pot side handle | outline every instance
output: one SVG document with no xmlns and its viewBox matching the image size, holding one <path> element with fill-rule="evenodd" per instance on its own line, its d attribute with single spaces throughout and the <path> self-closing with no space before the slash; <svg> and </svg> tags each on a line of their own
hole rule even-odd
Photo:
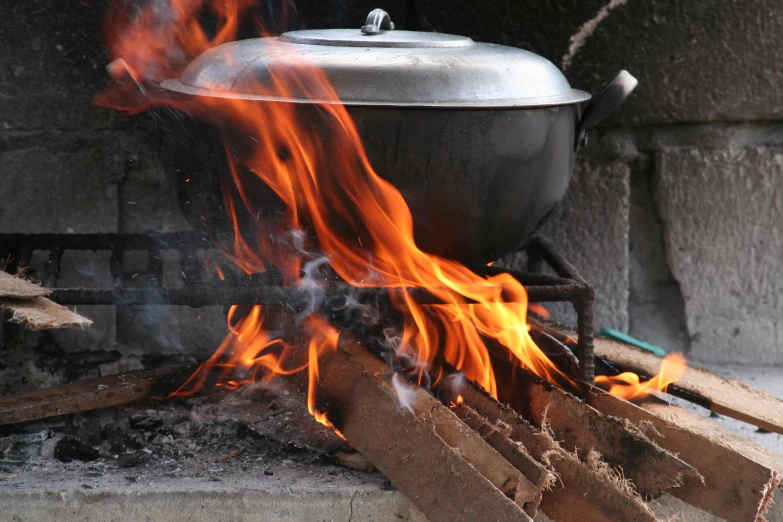
<svg viewBox="0 0 783 522">
<path fill-rule="evenodd" d="M 577 147 L 585 140 L 587 131 L 594 127 L 616 110 L 638 85 L 638 80 L 625 70 L 621 70 L 614 79 L 603 88 L 591 101 L 583 113 L 578 125 L 577 134 Z"/>
</svg>

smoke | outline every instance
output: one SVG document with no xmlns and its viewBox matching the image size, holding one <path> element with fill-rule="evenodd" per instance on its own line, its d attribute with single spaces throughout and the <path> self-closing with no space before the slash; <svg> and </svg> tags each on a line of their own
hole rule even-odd
<svg viewBox="0 0 783 522">
<path fill-rule="evenodd" d="M 308 300 L 307 304 L 297 315 L 297 320 L 301 321 L 319 311 L 326 298 L 326 294 L 323 285 L 319 283 L 323 280 L 323 269 L 328 263 L 328 259 L 322 256 L 313 256 L 313 254 L 308 254 L 314 258 L 304 263 L 301 272 L 301 278 L 297 284 L 298 289 L 305 291 L 308 296 Z"/>
<path fill-rule="evenodd" d="M 467 380 L 463 372 L 455 372 L 447 375 L 444 379 L 444 386 L 450 390 L 454 393 L 459 394 L 463 389 L 467 381 Z"/>
<path fill-rule="evenodd" d="M 392 384 L 397 396 L 400 409 L 406 409 L 411 413 L 415 414 L 416 393 L 414 388 L 408 385 L 398 373 L 394 373 L 391 380 Z"/>
</svg>

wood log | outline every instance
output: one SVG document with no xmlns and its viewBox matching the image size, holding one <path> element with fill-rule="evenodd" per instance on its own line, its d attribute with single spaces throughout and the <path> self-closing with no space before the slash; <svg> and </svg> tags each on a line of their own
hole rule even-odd
<svg viewBox="0 0 783 522">
<path fill-rule="evenodd" d="M 597 388 L 591 388 L 586 401 L 604 414 L 622 417 L 639 426 L 648 426 L 647 435 L 661 446 L 676 454 L 695 468 L 703 477 L 703 481 L 686 476 L 682 487 L 673 489 L 668 492 L 689 503 L 726 520 L 749 521 L 762 520 L 775 488 L 780 484 L 780 476 L 777 470 L 781 464 L 781 458 L 746 441 L 740 443 L 735 439 L 740 438 L 717 425 L 692 413 L 654 398 L 648 398 L 642 407 L 611 395 Z"/>
<path fill-rule="evenodd" d="M 0 425 L 22 422 L 73 413 L 121 405 L 158 396 L 165 396 L 176 390 L 199 366 L 196 362 L 167 368 L 135 371 L 116 375 L 84 380 L 10 396 L 0 397 Z"/>
<path fill-rule="evenodd" d="M 441 401 L 456 403 L 458 394 L 463 397 L 464 403 L 495 425 L 501 424 L 509 429 L 509 438 L 522 444 L 531 456 L 546 466 L 551 466 L 558 478 L 557 484 L 551 489 L 543 492 L 540 507 L 547 516 L 557 522 L 615 522 L 619 520 L 655 522 L 655 516 L 637 494 L 621 478 L 598 459 L 597 454 L 592 452 L 585 462 L 581 462 L 576 455 L 561 448 L 546 430 L 538 430 L 509 408 L 502 405 L 483 391 L 469 383 L 458 391 L 441 385 Z"/>
<path fill-rule="evenodd" d="M 529 516 L 479 471 L 495 466 L 502 469 L 508 466 L 507 462 L 451 412 L 430 395 L 411 386 L 412 395 L 401 400 L 390 377 L 390 369 L 366 350 L 343 335 L 337 350 L 323 355 L 319 361 L 319 378 L 316 388 L 317 406 L 349 441 L 432 521 L 531 520 Z M 521 474 L 515 469 L 517 481 Z M 405 408 L 407 403 L 415 413 Z M 482 464 L 481 459 L 492 459 Z M 536 491 L 530 501 L 535 501 Z"/>
<path fill-rule="evenodd" d="M 717 413 L 749 423 L 768 431 L 783 434 L 783 400 L 732 379 L 718 376 L 703 369 L 688 367 L 683 377 L 668 390 L 672 395 L 679 396 L 687 400 L 693 400 L 693 395 L 697 398 L 695 402 Z M 595 355 L 609 361 L 623 371 L 630 371 L 649 378 L 658 373 L 661 362 L 660 358 L 652 354 L 626 344 L 603 338 L 595 338 Z"/>
</svg>

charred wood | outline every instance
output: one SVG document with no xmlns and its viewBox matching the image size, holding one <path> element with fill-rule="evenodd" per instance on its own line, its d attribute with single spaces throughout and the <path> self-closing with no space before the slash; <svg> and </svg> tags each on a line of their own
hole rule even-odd
<svg viewBox="0 0 783 522">
<path fill-rule="evenodd" d="M 162 369 L 144 370 L 80 381 L 0 398 L 0 425 L 3 425 L 116 406 L 154 397 L 165 396 L 173 392 L 198 368 L 198 364 L 192 363 Z"/>
</svg>

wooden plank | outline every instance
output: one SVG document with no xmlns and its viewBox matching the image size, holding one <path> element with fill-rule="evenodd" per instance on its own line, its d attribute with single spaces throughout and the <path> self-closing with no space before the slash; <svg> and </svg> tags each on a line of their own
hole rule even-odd
<svg viewBox="0 0 783 522">
<path fill-rule="evenodd" d="M 479 465 L 475 458 L 464 454 L 459 449 L 468 446 L 456 444 L 457 448 L 445 440 L 456 433 L 460 437 L 474 437 L 498 456 L 493 462 L 503 459 L 452 413 L 429 394 L 416 392 L 416 386 L 410 389 L 415 395 L 400 399 L 391 378 L 389 368 L 359 345 L 341 336 L 338 349 L 322 355 L 319 361 L 319 378 L 316 388 L 317 406 L 351 443 L 432 521 L 439 522 L 488 520 L 531 521 L 518 505 L 492 484 L 469 460 Z M 406 409 L 406 404 L 414 408 L 415 414 Z"/>
<path fill-rule="evenodd" d="M 588 403 L 605 414 L 624 418 L 639 426 L 648 426 L 647 435 L 656 442 L 693 466 L 703 477 L 703 482 L 691 477 L 685 477 L 683 486 L 668 491 L 673 495 L 691 504 L 726 520 L 749 521 L 761 520 L 772 497 L 772 493 L 780 482 L 780 474 L 771 463 L 780 461 L 780 457 L 769 454 L 764 457 L 766 451 L 747 442 L 743 445 L 737 444 L 733 435 L 710 421 L 676 406 L 651 398 L 642 407 L 613 396 L 597 388 L 591 388 L 587 398 Z"/>
<path fill-rule="evenodd" d="M 27 299 L 49 295 L 52 291 L 19 277 L 14 276 L 0 269 L 0 298 L 6 298 Z"/>
<path fill-rule="evenodd" d="M 532 373 L 509 362 L 508 357 L 497 357 L 491 352 L 492 363 L 499 385 L 501 402 L 509 405 L 540 430 L 547 423 L 560 445 L 584 458 L 593 451 L 599 453 L 603 461 L 613 468 L 622 470 L 623 476 L 631 481 L 639 494 L 644 498 L 659 496 L 664 490 L 681 485 L 685 474 L 698 479 L 699 473 L 691 466 L 653 442 L 638 429 L 618 418 L 604 415 L 575 396 L 541 379 Z"/>
<path fill-rule="evenodd" d="M 468 426 L 462 422 L 447 408 L 418 386 L 406 386 L 399 378 L 394 390 L 397 391 L 401 385 L 406 387 L 405 393 L 417 416 L 424 422 L 432 426 L 437 434 L 498 489 L 514 501 L 520 508 L 538 506 L 543 485 L 536 486 L 529 480 L 514 466 Z"/>
<path fill-rule="evenodd" d="M 552 489 L 543 492 L 540 508 L 548 517 L 558 522 L 615 522 L 619 520 L 647 521 L 652 522 L 657 519 L 637 494 L 628 486 L 592 453 L 588 462 L 581 462 L 576 455 L 561 448 L 547 432 L 536 429 L 508 407 L 503 406 L 486 393 L 471 384 L 467 384 L 458 391 L 443 386 L 439 389 L 441 400 L 447 403 L 457 401 L 457 395 L 461 395 L 465 403 L 493 424 L 507 426 L 510 439 L 521 443 L 532 457 L 545 465 L 553 468 L 558 477 L 558 482 Z"/>
<path fill-rule="evenodd" d="M 690 397 L 677 391 L 682 390 L 704 399 L 698 403 L 717 413 L 746 422 L 775 433 L 783 434 L 783 400 L 735 380 L 718 376 L 703 369 L 688 367 L 683 377 L 669 390 L 672 395 L 681 395 L 686 401 Z M 595 338 L 595 355 L 609 361 L 624 371 L 630 371 L 647 377 L 658 374 L 661 362 L 661 358 L 632 346 L 604 338 Z"/>
<path fill-rule="evenodd" d="M 121 405 L 157 396 L 165 396 L 176 390 L 198 367 L 196 362 L 167 368 L 135 371 L 116 375 L 84 380 L 10 396 L 0 397 L 0 425 L 22 422 L 78 412 Z"/>
<path fill-rule="evenodd" d="M 684 376 L 668 389 L 669 393 L 707 408 L 716 413 L 740 420 L 774 433 L 783 434 L 783 400 L 738 381 L 716 375 L 704 369 L 688 367 Z M 595 355 L 608 361 L 622 371 L 631 371 L 647 378 L 656 375 L 660 370 L 661 358 L 635 347 L 616 341 L 596 336 L 594 340 Z M 531 319 L 530 323 L 543 330 L 564 336 L 573 336 L 574 332 L 561 325 Z"/>
<path fill-rule="evenodd" d="M 44 297 L 34 297 L 21 299 L 11 298 L 0 298 L 0 311 L 12 312 L 12 320 L 25 324 L 30 330 L 45 330 L 90 326 L 93 321 L 74 312 L 66 307 L 58 304 Z"/>
<path fill-rule="evenodd" d="M 522 446 L 516 443 L 500 431 L 497 426 L 491 424 L 471 408 L 463 404 L 458 404 L 453 409 L 456 415 L 467 425 L 476 432 L 506 460 L 510 463 L 532 482 L 538 489 L 538 494 L 534 500 L 523 506 L 523 510 L 531 517 L 535 517 L 541 500 L 543 491 L 554 485 L 557 478 L 528 454 Z"/>
</svg>

